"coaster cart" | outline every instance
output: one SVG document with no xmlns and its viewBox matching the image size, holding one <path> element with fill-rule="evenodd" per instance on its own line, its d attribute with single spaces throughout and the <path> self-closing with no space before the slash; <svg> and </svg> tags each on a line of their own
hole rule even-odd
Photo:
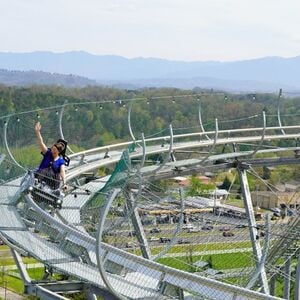
<svg viewBox="0 0 300 300">
<path fill-rule="evenodd" d="M 59 177 L 53 173 L 51 167 L 50 167 L 39 172 L 31 170 L 28 171 L 24 177 L 21 183 L 21 191 L 24 192 L 30 193 L 34 201 L 39 203 L 43 203 L 51 206 L 56 209 L 61 209 L 62 207 L 63 199 L 65 195 L 62 190 L 62 186 Z M 68 166 L 70 162 L 70 160 L 65 154 L 67 146 L 67 142 L 61 139 L 57 141 L 61 143 L 65 146 L 61 154 L 65 161 L 65 165 Z"/>
<path fill-rule="evenodd" d="M 52 206 L 53 208 L 60 209 L 62 208 L 63 198 L 65 196 L 60 187 L 56 189 L 54 189 L 50 186 L 44 181 L 36 178 L 35 171 L 29 170 L 23 179 L 21 185 L 22 192 L 29 193 L 32 197 L 35 202 L 42 203 Z"/>
</svg>

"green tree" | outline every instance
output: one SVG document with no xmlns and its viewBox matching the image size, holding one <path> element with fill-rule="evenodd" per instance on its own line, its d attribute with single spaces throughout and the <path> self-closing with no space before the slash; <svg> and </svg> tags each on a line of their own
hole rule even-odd
<svg viewBox="0 0 300 300">
<path fill-rule="evenodd" d="M 227 191 L 229 190 L 232 183 L 229 179 L 228 176 L 226 176 L 222 184 L 219 188 L 224 189 L 226 189 Z"/>
<path fill-rule="evenodd" d="M 193 175 L 190 179 L 190 183 L 186 194 L 189 196 L 206 196 L 216 189 L 215 185 L 211 183 L 209 184 L 203 184 L 199 178 L 197 176 Z"/>
</svg>

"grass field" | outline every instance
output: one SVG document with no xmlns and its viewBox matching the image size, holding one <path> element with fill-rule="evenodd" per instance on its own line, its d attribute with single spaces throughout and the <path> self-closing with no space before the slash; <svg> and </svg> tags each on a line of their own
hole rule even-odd
<svg viewBox="0 0 300 300">
<path fill-rule="evenodd" d="M 164 265 L 184 271 L 189 272 L 200 272 L 204 270 L 193 265 L 193 264 L 199 260 L 208 262 L 210 268 L 217 270 L 222 270 L 235 269 L 247 267 L 254 267 L 253 263 L 252 252 L 246 252 L 225 253 L 209 255 L 197 255 L 197 252 L 210 251 L 224 249 L 234 249 L 251 248 L 251 242 L 232 242 L 228 243 L 215 243 L 200 245 L 178 245 L 170 249 L 168 253 L 172 254 L 172 257 L 164 257 L 159 259 L 158 262 Z M 0 286 L 8 289 L 22 295 L 24 290 L 24 285 L 21 279 L 19 278 L 17 269 L 12 271 L 17 275 L 15 276 L 9 275 L 4 269 L 5 266 L 15 265 L 12 257 L 0 257 Z M 44 268 L 33 268 L 27 270 L 32 280 L 42 280 L 44 273 Z M 276 283 L 276 296 L 283 297 L 283 279 L 278 279 Z M 244 280 L 242 278 L 226 278 L 226 282 L 235 284 Z M 34 258 L 23 257 L 23 261 L 25 264 L 38 263 Z M 60 274 L 54 274 L 52 280 L 60 279 Z M 164 248 L 160 246 L 153 249 L 157 253 Z M 81 294 L 73 299 L 85 299 Z M 30 297 L 27 299 L 34 299 L 36 298 Z M 294 293 L 292 288 L 291 296 Z"/>
</svg>

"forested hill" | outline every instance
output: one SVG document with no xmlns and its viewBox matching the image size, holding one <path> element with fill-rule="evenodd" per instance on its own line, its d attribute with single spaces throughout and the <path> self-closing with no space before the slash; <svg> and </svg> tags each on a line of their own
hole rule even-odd
<svg viewBox="0 0 300 300">
<path fill-rule="evenodd" d="M 83 148 L 106 145 L 114 141 L 122 141 L 130 139 L 128 127 L 128 109 L 132 105 L 131 119 L 132 129 L 138 139 L 142 132 L 148 137 L 158 133 L 163 134 L 169 134 L 168 130 L 169 124 L 173 125 L 174 134 L 184 133 L 185 128 L 189 131 L 199 131 L 198 106 L 201 97 L 202 120 L 206 130 L 214 130 L 215 118 L 219 118 L 219 130 L 236 127 L 253 127 L 262 125 L 262 110 L 267 113 L 267 126 L 278 126 L 277 113 L 278 94 L 227 94 L 201 90 L 190 91 L 174 89 L 167 89 L 123 90 L 104 87 L 91 86 L 83 88 L 67 88 L 56 86 L 9 87 L 0 85 L 0 117 L 14 113 L 28 111 L 33 112 L 26 116 L 26 121 L 33 125 L 37 118 L 37 109 L 39 110 L 40 120 L 43 124 L 52 123 L 57 129 L 58 123 L 57 119 L 59 111 L 58 105 L 68 104 L 64 109 L 63 120 L 64 134 L 70 142 L 82 143 Z M 283 96 L 281 100 L 281 109 L 283 116 L 291 114 L 300 114 L 300 98 L 287 98 Z M 283 117 L 282 124 L 298 124 L 299 118 Z M 8 122 L 12 124 L 18 118 L 17 114 Z M 19 118 L 21 125 L 26 115 L 22 114 Z M 44 111 L 45 107 L 52 107 L 52 110 Z M 240 122 L 227 122 L 238 118 Z M 24 134 L 23 138 L 27 140 L 28 136 Z M 248 116 L 258 116 L 249 119 Z"/>
<path fill-rule="evenodd" d="M 38 71 L 11 71 L 3 69 L 0 69 L 0 83 L 11 86 L 19 86 L 42 85 L 56 85 L 68 87 L 84 87 L 90 85 L 97 85 L 96 81 L 84 77 L 72 75 L 73 74 L 67 75 Z"/>
</svg>

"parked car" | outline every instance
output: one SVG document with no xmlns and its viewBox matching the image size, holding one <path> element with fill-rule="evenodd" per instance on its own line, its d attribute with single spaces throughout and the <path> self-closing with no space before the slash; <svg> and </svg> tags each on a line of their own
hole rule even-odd
<svg viewBox="0 0 300 300">
<path fill-rule="evenodd" d="M 160 243 L 166 243 L 171 241 L 171 239 L 170 238 L 162 237 L 160 239 Z"/>
<path fill-rule="evenodd" d="M 224 237 L 229 237 L 234 236 L 234 233 L 230 231 L 224 231 L 223 234 Z"/>
<path fill-rule="evenodd" d="M 134 231 L 130 231 L 128 234 L 129 237 L 136 236 L 136 232 Z"/>
<path fill-rule="evenodd" d="M 152 228 L 150 231 L 151 234 L 156 233 L 160 233 L 161 231 L 161 229 L 156 227 L 157 228 Z"/>
<path fill-rule="evenodd" d="M 113 232 L 108 232 L 107 235 L 110 236 L 116 236 L 119 234 L 115 231 L 111 231 Z"/>
<path fill-rule="evenodd" d="M 212 230 L 213 228 L 213 226 L 208 224 L 206 224 L 202 226 L 201 229 L 204 230 Z"/>
<path fill-rule="evenodd" d="M 290 209 L 287 210 L 287 215 L 290 216 L 297 216 L 297 211 Z"/>
<path fill-rule="evenodd" d="M 201 231 L 201 228 L 197 227 L 192 228 L 188 229 L 188 231 L 186 232 L 191 233 L 195 233 Z"/>
<path fill-rule="evenodd" d="M 161 240 L 157 237 L 153 237 L 153 236 L 148 239 L 150 240 L 148 241 L 153 242 Z"/>
<path fill-rule="evenodd" d="M 245 228 L 248 226 L 244 224 L 239 224 L 235 226 L 237 227 L 235 228 Z"/>
<path fill-rule="evenodd" d="M 126 248 L 133 248 L 137 246 L 135 243 L 131 242 L 127 242 L 126 244 Z"/>
<path fill-rule="evenodd" d="M 218 229 L 221 231 L 230 231 L 230 227 L 224 226 Z"/>
<path fill-rule="evenodd" d="M 182 227 L 182 229 L 191 229 L 195 227 L 190 223 L 186 223 L 188 224 L 183 224 Z"/>
<path fill-rule="evenodd" d="M 271 211 L 275 213 L 280 213 L 281 210 L 278 208 L 270 208 Z"/>
<path fill-rule="evenodd" d="M 178 242 L 178 244 L 189 244 L 192 243 L 188 240 L 183 239 L 179 239 Z"/>
</svg>

